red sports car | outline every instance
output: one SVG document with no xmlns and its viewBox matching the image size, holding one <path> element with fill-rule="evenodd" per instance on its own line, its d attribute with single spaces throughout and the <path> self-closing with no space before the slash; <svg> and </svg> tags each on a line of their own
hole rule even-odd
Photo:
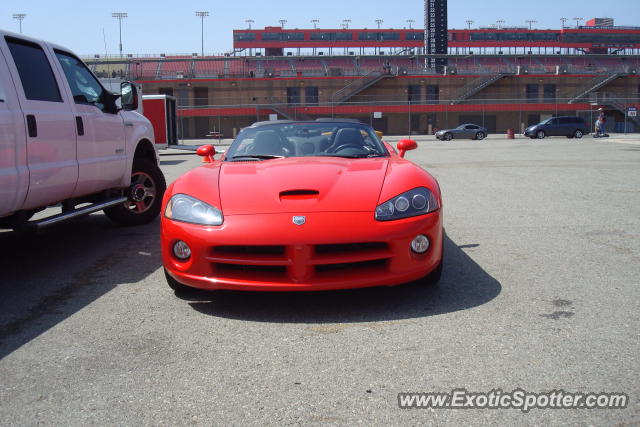
<svg viewBox="0 0 640 427">
<path fill-rule="evenodd" d="M 442 200 L 438 182 L 422 168 L 404 159 L 405 151 L 417 148 L 416 141 L 403 140 L 398 143 L 398 152 L 391 146 L 381 141 L 371 127 L 354 121 L 325 120 L 304 122 L 282 121 L 257 123 L 241 131 L 221 160 L 214 159 L 215 151 L 209 144 L 198 149 L 206 164 L 188 172 L 168 187 L 163 200 L 161 226 L 162 255 L 168 284 L 176 290 L 185 286 L 212 290 L 221 289 L 264 291 L 294 291 L 327 290 L 399 284 L 419 280 L 433 285 L 441 275 L 443 251 Z"/>
</svg>

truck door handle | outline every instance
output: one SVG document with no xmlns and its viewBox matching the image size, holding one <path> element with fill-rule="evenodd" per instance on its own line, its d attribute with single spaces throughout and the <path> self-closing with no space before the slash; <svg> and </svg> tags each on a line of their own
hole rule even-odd
<svg viewBox="0 0 640 427">
<path fill-rule="evenodd" d="M 37 137 L 37 124 L 36 119 L 34 115 L 28 114 L 27 116 L 26 114 L 28 133 L 29 137 L 33 138 Z"/>
<path fill-rule="evenodd" d="M 84 134 L 84 129 L 82 117 L 78 116 L 76 116 L 75 121 L 76 119 L 77 132 L 78 136 L 83 136 Z"/>
</svg>

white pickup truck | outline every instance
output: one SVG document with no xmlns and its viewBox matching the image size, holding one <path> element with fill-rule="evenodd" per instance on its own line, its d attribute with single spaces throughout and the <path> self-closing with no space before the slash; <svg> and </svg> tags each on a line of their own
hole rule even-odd
<svg viewBox="0 0 640 427">
<path fill-rule="evenodd" d="M 126 82 L 121 85 L 121 94 L 115 94 L 105 89 L 80 59 L 67 49 L 53 44 L 0 30 L 0 228 L 41 228 L 61 221 L 101 210 L 112 220 L 123 225 L 145 224 L 158 216 L 166 182 L 159 167 L 152 126 L 148 120 L 135 111 L 138 103 L 137 90 L 133 84 Z M 29 220 L 35 213 L 52 207 L 61 209 L 48 209 L 35 220 Z"/>
</svg>

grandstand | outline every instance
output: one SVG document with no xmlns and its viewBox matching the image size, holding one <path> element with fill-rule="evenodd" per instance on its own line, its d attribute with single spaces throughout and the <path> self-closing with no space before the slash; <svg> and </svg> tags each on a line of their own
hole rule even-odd
<svg viewBox="0 0 640 427">
<path fill-rule="evenodd" d="M 440 67 L 429 67 L 430 55 L 424 55 L 422 30 L 367 30 L 363 29 L 335 30 L 328 29 L 286 30 L 278 27 L 252 30 L 235 30 L 233 34 L 233 52 L 219 56 L 177 55 L 129 55 L 125 58 L 87 58 L 86 63 L 101 77 L 121 76 L 141 83 L 146 94 L 165 93 L 177 96 L 182 138 L 205 137 L 213 128 L 229 137 L 256 120 L 267 120 L 272 113 L 284 118 L 312 118 L 324 116 L 350 116 L 371 123 L 380 131 L 393 134 L 433 133 L 436 129 L 473 121 L 483 124 L 491 132 L 504 132 L 510 128 L 520 131 L 526 126 L 548 116 L 560 114 L 579 114 L 590 120 L 596 107 L 603 106 L 611 117 L 611 131 L 640 131 L 640 122 L 626 114 L 628 107 L 640 106 L 640 28 L 590 27 L 555 30 L 531 30 L 523 28 L 449 30 L 448 55 L 438 55 Z"/>
</svg>

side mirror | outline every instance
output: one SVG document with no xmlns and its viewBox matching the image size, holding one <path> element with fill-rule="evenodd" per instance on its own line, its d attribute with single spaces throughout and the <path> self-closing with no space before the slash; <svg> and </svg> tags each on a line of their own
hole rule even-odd
<svg viewBox="0 0 640 427">
<path fill-rule="evenodd" d="M 403 158 L 406 152 L 407 151 L 416 149 L 418 146 L 416 140 L 404 139 L 398 142 L 397 147 L 400 157 Z"/>
<path fill-rule="evenodd" d="M 138 96 L 138 92 L 136 87 L 133 83 L 125 81 L 121 83 L 121 91 L 122 107 L 124 110 L 131 111 L 137 110 L 139 105 Z"/>
<path fill-rule="evenodd" d="M 204 146 L 200 146 L 197 150 L 197 155 L 203 157 L 202 163 L 211 163 L 214 161 L 214 157 L 216 153 L 215 148 L 211 145 L 202 145 Z"/>
</svg>

